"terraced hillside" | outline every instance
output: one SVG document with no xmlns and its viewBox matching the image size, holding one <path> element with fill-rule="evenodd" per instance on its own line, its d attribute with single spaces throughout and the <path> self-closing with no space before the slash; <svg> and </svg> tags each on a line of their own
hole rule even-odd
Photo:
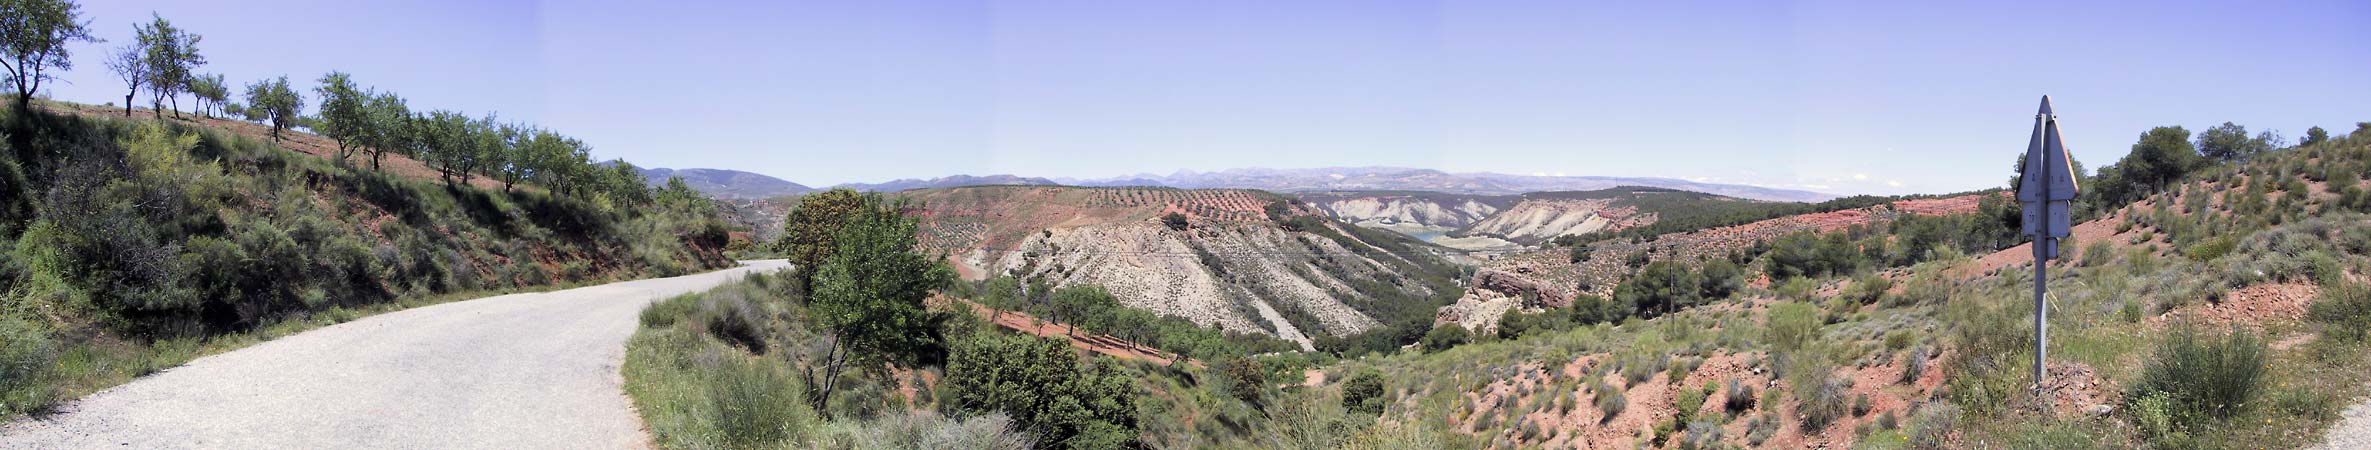
<svg viewBox="0 0 2371 450">
<path fill-rule="evenodd" d="M 1433 308 L 1456 296 L 1456 269 L 1435 254 L 1446 251 L 1396 234 L 1370 230 L 1320 218 L 1318 211 L 1280 196 L 1260 191 L 1028 186 L 983 186 L 912 191 L 900 194 L 921 202 L 923 246 L 945 252 L 966 279 L 980 279 L 1006 274 L 1063 285 L 1083 282 L 1106 287 L 1127 305 L 1230 330 L 1263 332 L 1309 346 L 1315 337 L 1355 334 L 1387 324 L 1428 321 Z M 1162 217 L 1173 212 L 1187 219 L 1181 228 L 1163 222 Z"/>
<path fill-rule="evenodd" d="M 1620 187 L 1609 189 L 1586 191 L 1525 193 L 1510 207 L 1456 231 L 1452 235 L 1490 237 L 1528 245 L 1536 244 L 1564 236 L 1616 231 L 1653 224 L 1664 218 L 1685 218 L 1770 209 L 1791 203 L 1762 202 L 1702 193 L 1650 187 Z"/>
<path fill-rule="evenodd" d="M 1512 196 L 1478 195 L 1409 191 L 1336 191 L 1298 194 L 1294 197 L 1323 211 L 1333 218 L 1356 225 L 1382 229 L 1418 236 L 1444 234 L 1476 223 L 1514 204 L 1517 198 Z"/>
</svg>

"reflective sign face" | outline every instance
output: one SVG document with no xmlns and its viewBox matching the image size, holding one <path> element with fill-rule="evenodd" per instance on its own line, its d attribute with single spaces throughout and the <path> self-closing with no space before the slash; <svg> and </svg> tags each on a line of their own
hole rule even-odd
<svg viewBox="0 0 2371 450">
<path fill-rule="evenodd" d="M 2071 234 L 2071 204 L 2066 201 L 2054 201 L 2056 202 L 2023 203 L 2023 232 L 2028 235 L 2036 235 L 2044 237 L 2065 237 Z"/>
<path fill-rule="evenodd" d="M 2063 237 L 2069 235 L 2071 218 L 2069 202 L 2079 193 L 2075 173 L 2059 132 L 2059 128 L 2048 97 L 2044 96 L 2025 158 L 2024 169 L 2020 176 L 2017 197 L 2023 207 L 2024 230 L 2025 234 L 2043 237 Z"/>
</svg>

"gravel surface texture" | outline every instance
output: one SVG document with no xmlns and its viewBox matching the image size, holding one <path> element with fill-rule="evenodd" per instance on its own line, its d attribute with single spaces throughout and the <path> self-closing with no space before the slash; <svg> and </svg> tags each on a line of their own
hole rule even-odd
<svg viewBox="0 0 2371 450">
<path fill-rule="evenodd" d="M 788 267 L 782 260 L 746 262 L 738 268 L 681 277 L 630 281 L 553 292 L 505 295 L 391 312 L 289 336 L 226 353 L 206 357 L 85 397 L 46 417 L 19 420 L 0 428 L 0 448 L 638 448 L 650 446 L 640 420 L 622 391 L 620 371 L 624 342 L 635 329 L 639 311 L 654 300 L 705 290 L 749 273 Z"/>
<path fill-rule="evenodd" d="M 2371 449 L 2371 400 L 2349 406 L 2343 411 L 2341 420 L 2330 428 L 2325 435 L 2325 442 L 2312 448 L 2333 450 L 2346 449 Z"/>
</svg>

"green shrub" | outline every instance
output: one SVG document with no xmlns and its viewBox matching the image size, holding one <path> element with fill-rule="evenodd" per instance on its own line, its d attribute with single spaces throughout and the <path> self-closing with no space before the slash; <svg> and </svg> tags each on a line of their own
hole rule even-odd
<svg viewBox="0 0 2371 450">
<path fill-rule="evenodd" d="M 722 341 L 745 349 L 754 354 L 765 354 L 768 349 L 768 333 L 763 313 L 744 296 L 732 295 L 730 291 L 719 291 L 706 296 L 700 303 L 701 323 L 708 334 Z"/>
<path fill-rule="evenodd" d="M 2195 261 L 2211 261 L 2229 254 L 2236 249 L 2238 242 L 2235 236 L 2225 235 L 2207 240 L 2191 246 L 2184 250 L 2184 255 Z"/>
<path fill-rule="evenodd" d="M 2170 402 L 2169 411 L 2175 424 L 2185 426 L 2207 418 L 2226 419 L 2249 407 L 2269 374 L 2268 356 L 2265 344 L 2251 332 L 2235 328 L 2225 339 L 2217 340 L 2202 336 L 2196 329 L 2184 328 L 2169 334 L 2147 365 L 2130 398 L 2142 398 L 2154 393 L 2163 393 Z"/>
<path fill-rule="evenodd" d="M 836 450 L 908 449 L 947 449 L 1026 450 L 1034 447 L 1035 442 L 1026 434 L 1013 429 L 1011 419 L 1001 414 L 991 413 L 958 420 L 934 414 L 891 414 L 874 420 L 833 422 L 817 438 L 806 443 L 805 448 Z"/>
<path fill-rule="evenodd" d="M 2325 284 L 2319 299 L 2311 306 L 2310 317 L 2325 324 L 2324 334 L 2332 338 L 2350 342 L 2359 342 L 2371 337 L 2371 289 L 2357 283 L 2340 282 Z"/>
<path fill-rule="evenodd" d="M 1916 411 L 1909 430 L 1908 437 L 1912 448 L 1929 450 L 1946 448 L 1951 431 L 1961 428 L 1959 422 L 1960 411 L 1958 407 L 1948 404 L 1930 404 Z"/>
<path fill-rule="evenodd" d="M 1765 332 L 1766 340 L 1776 353 L 1790 352 L 1801 349 L 1815 338 L 1821 325 L 1816 308 L 1807 304 L 1790 302 L 1775 304 L 1770 307 L 1767 314 Z"/>
<path fill-rule="evenodd" d="M 776 447 L 803 439 L 817 423 L 813 411 L 808 408 L 798 381 L 772 366 L 746 361 L 724 363 L 709 381 L 709 415 L 722 441 L 734 448 Z"/>
<path fill-rule="evenodd" d="M 1713 384 L 1708 383 L 1698 390 L 1681 389 L 1675 402 L 1677 422 L 1684 424 L 1692 422 L 1695 415 L 1701 408 L 1709 395 L 1716 390 Z"/>
<path fill-rule="evenodd" d="M 1444 350 L 1468 343 L 1471 338 L 1471 333 L 1463 326 L 1452 323 L 1439 326 L 1426 333 L 1420 341 L 1423 347 L 1431 351 L 1439 351 Z"/>
<path fill-rule="evenodd" d="M 1894 351 L 1900 351 L 1906 349 L 1913 343 L 1916 338 L 1914 334 L 1906 330 L 1897 330 L 1886 335 L 1885 340 L 1886 349 Z"/>
<path fill-rule="evenodd" d="M 1000 412 L 1012 417 L 1017 427 L 1028 431 L 1042 445 L 1053 448 L 1110 448 L 1135 439 L 1138 425 L 1133 380 L 1111 364 L 1081 365 L 1071 346 L 1063 339 L 1028 336 L 1004 336 L 982 333 L 957 342 L 950 353 L 944 379 L 942 401 L 955 415 Z"/>
<path fill-rule="evenodd" d="M 55 344 L 38 324 L 29 321 L 0 316 L 0 418 L 46 406 L 54 400 L 49 380 L 51 361 L 57 356 Z"/>
<path fill-rule="evenodd" d="M 1627 402 L 1621 387 L 1605 384 L 1599 382 L 1592 385 L 1592 390 L 1595 396 L 1594 405 L 1601 413 L 1600 423 L 1609 422 L 1626 410 Z"/>
<path fill-rule="evenodd" d="M 1343 383 L 1342 405 L 1345 409 L 1352 412 L 1371 415 L 1381 413 L 1388 399 L 1384 397 L 1386 390 L 1381 372 L 1370 367 L 1358 371 Z"/>
<path fill-rule="evenodd" d="M 1849 405 L 1846 396 L 1849 392 L 1845 387 L 1842 380 L 1834 375 L 1832 367 L 1815 358 L 1806 358 L 1804 366 L 1794 372 L 1789 381 L 1794 398 L 1797 402 L 1796 411 L 1801 420 L 1799 424 L 1801 429 L 1807 432 L 1821 431 L 1848 412 Z"/>
</svg>

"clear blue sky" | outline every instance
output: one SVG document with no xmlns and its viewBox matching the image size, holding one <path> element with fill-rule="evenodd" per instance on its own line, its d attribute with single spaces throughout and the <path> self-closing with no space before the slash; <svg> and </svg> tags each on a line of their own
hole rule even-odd
<svg viewBox="0 0 2371 450">
<path fill-rule="evenodd" d="M 84 1 L 103 44 L 76 47 L 76 68 L 51 95 L 88 104 L 121 100 L 122 88 L 100 62 L 152 10 L 205 37 L 206 72 L 227 74 L 235 84 L 286 73 L 307 88 L 328 69 L 345 70 L 366 84 L 399 91 L 416 107 L 439 107 L 533 121 L 589 141 L 601 157 L 621 157 L 645 166 L 753 170 L 810 185 L 969 173 L 1085 177 L 1243 167 L 1406 166 L 1460 171 L 1670 177 L 1849 193 L 1948 192 L 2000 185 L 2025 143 L 2038 97 L 2053 94 L 2076 157 L 2094 166 L 2112 162 L 2150 125 L 2184 125 L 2195 131 L 2227 120 L 2296 137 L 2315 124 L 2342 135 L 2371 111 L 2371 5 L 2358 1 L 1922 4 L 1928 2 L 1323 2 L 1313 1 L 1069 2 L 690 2 L 551 2 Z"/>
</svg>

